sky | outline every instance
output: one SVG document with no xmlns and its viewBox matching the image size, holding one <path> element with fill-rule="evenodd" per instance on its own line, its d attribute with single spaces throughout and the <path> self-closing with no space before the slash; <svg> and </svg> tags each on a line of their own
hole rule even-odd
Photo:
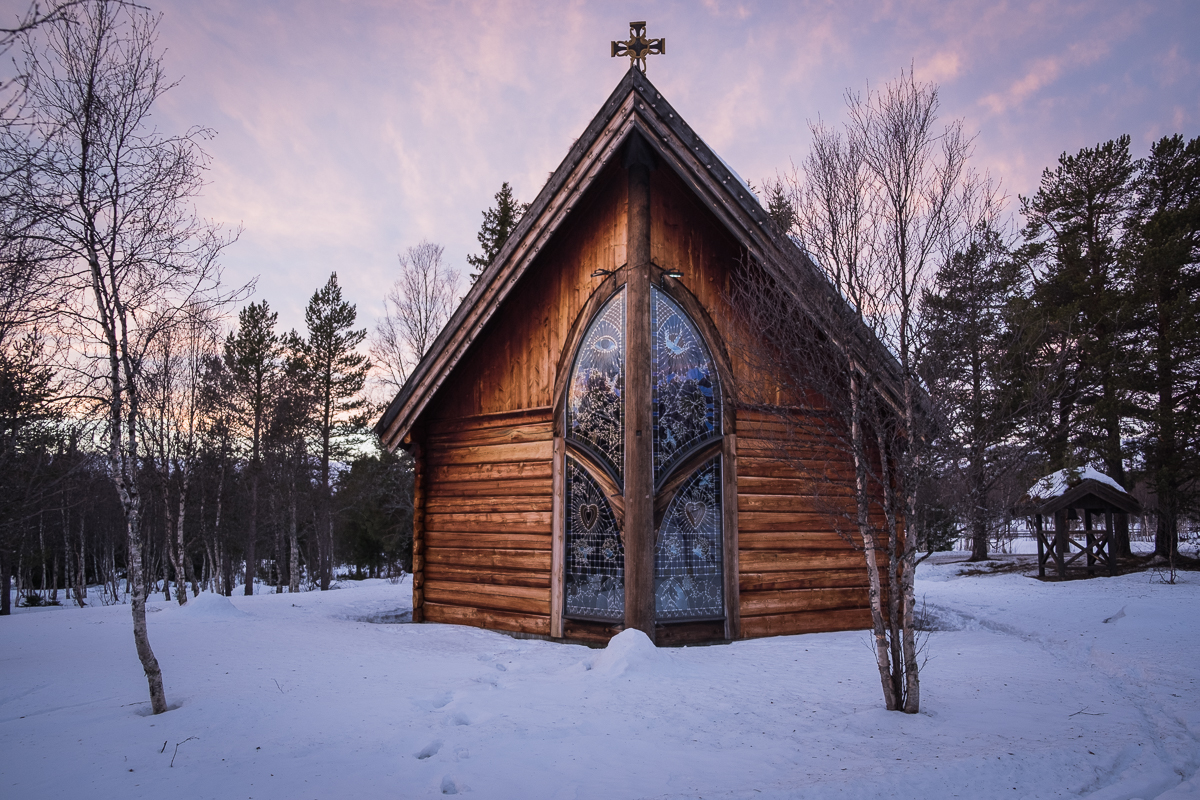
<svg viewBox="0 0 1200 800">
<path fill-rule="evenodd" d="M 142 0 L 157 14 L 167 74 L 180 82 L 160 100 L 155 122 L 166 132 L 202 125 L 216 132 L 203 146 L 211 160 L 198 209 L 206 219 L 242 233 L 222 258 L 228 284 L 257 280 L 256 295 L 280 312 L 281 328 L 303 328 L 303 306 L 333 270 L 368 328 L 383 311 L 382 298 L 396 277 L 398 253 L 425 240 L 444 246 L 446 262 L 465 276 L 484 210 L 505 180 L 521 200 L 532 200 L 625 72 L 629 60 L 610 58 L 610 40 L 628 38 L 629 20 L 647 20 L 649 37 L 667 37 L 667 53 L 649 60 L 648 77 L 697 132 L 742 176 L 757 186 L 805 158 L 810 120 L 842 121 L 846 92 L 881 86 L 911 66 L 918 80 L 939 84 L 943 120 L 961 119 L 976 136 L 973 165 L 999 179 L 1015 213 L 1018 196 L 1034 193 L 1041 171 L 1066 153 L 1129 133 L 1136 157 L 1164 134 L 1200 135 L 1200 4 L 1193 0 L 1052 2 L 681 2 L 392 2 L 313 0 Z M 11 18 L 28 6 L 24 0 L 0 0 L 0 12 Z"/>
</svg>

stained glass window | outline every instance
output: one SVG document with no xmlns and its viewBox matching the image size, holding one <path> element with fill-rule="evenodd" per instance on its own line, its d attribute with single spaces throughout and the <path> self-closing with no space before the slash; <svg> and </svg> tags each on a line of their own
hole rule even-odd
<svg viewBox="0 0 1200 800">
<path fill-rule="evenodd" d="M 720 435 L 720 388 L 715 366 L 697 328 L 678 305 L 666 294 L 652 286 L 652 380 L 654 467 L 656 480 L 664 476 L 677 459 L 694 447 Z"/>
<path fill-rule="evenodd" d="M 669 506 L 660 528 L 655 549 L 654 581 L 656 618 L 663 621 L 674 621 L 724 618 L 722 566 L 723 562 L 720 463 L 719 456 L 707 462 L 682 485 Z"/>
<path fill-rule="evenodd" d="M 624 552 L 617 525 L 609 503 L 596 481 L 573 459 L 567 457 L 566 562 L 564 595 L 565 615 L 574 618 L 604 621 L 621 621 L 624 617 Z"/>
<path fill-rule="evenodd" d="M 568 437 L 581 444 L 603 463 L 610 467 L 619 482 L 624 478 L 624 403 L 623 398 L 625 374 L 625 289 L 623 288 L 606 303 L 587 331 L 576 358 L 568 394 L 566 423 Z"/>
</svg>

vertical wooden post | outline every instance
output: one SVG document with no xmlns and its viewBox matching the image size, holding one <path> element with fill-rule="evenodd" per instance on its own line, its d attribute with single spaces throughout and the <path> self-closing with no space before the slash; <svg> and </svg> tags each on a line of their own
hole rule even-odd
<svg viewBox="0 0 1200 800">
<path fill-rule="evenodd" d="M 1094 576 L 1096 538 L 1093 530 L 1092 517 L 1092 512 L 1087 509 L 1083 510 L 1087 553 L 1086 551 L 1086 555 L 1087 570 L 1089 577 Z"/>
<path fill-rule="evenodd" d="M 1058 580 L 1066 580 L 1065 552 L 1068 547 L 1068 513 L 1066 509 L 1055 512 L 1055 544 L 1053 550 Z"/>
<path fill-rule="evenodd" d="M 1045 534 L 1043 526 L 1043 519 L 1041 514 L 1035 514 L 1035 524 L 1038 543 L 1038 566 L 1040 578 L 1045 578 L 1046 550 L 1046 543 Z"/>
<path fill-rule="evenodd" d="M 655 613 L 653 583 L 654 542 L 653 519 L 653 448 L 651 402 L 651 294 L 650 275 L 651 239 L 650 172 L 654 165 L 653 155 L 640 134 L 633 131 L 626 142 L 625 165 L 628 171 L 627 274 L 627 312 L 625 397 L 625 627 L 641 629 L 653 641 L 655 637 Z"/>
<path fill-rule="evenodd" d="M 412 575 L 413 606 L 412 619 L 414 623 L 423 622 L 424 550 L 425 472 L 422 446 L 418 443 L 411 448 L 414 461 L 413 528 L 413 552 Z"/>
<path fill-rule="evenodd" d="M 738 539 L 737 440 L 735 434 L 729 433 L 724 436 L 721 465 L 723 524 L 723 545 L 725 608 L 725 639 L 730 640 L 740 639 L 740 609 Z"/>
<path fill-rule="evenodd" d="M 1114 545 L 1115 541 L 1114 532 L 1114 515 L 1112 509 L 1108 508 L 1105 512 L 1105 519 L 1106 529 L 1105 534 L 1106 552 L 1109 571 L 1109 575 L 1115 577 L 1118 573 L 1115 549 Z"/>
<path fill-rule="evenodd" d="M 556 435 L 553 440 L 552 469 L 552 552 L 551 577 L 550 637 L 559 638 L 563 637 L 563 601 L 565 573 L 565 451 L 565 439 Z"/>
</svg>

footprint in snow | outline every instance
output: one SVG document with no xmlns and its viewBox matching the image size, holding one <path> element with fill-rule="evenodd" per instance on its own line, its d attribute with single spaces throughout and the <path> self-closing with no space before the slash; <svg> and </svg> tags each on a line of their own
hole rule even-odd
<svg viewBox="0 0 1200 800">
<path fill-rule="evenodd" d="M 472 724 L 466 714 L 460 712 L 453 715 L 451 719 L 452 724 L 456 726 L 466 726 Z"/>
<path fill-rule="evenodd" d="M 446 776 L 442 779 L 441 786 L 441 791 L 443 795 L 454 795 L 459 793 L 460 789 L 466 787 L 460 787 L 457 781 L 450 776 Z"/>
<path fill-rule="evenodd" d="M 437 754 L 440 750 L 442 746 L 442 742 L 438 740 L 428 744 L 414 756 L 419 760 L 425 760 Z"/>
<path fill-rule="evenodd" d="M 440 695 L 433 700 L 432 705 L 433 709 L 441 709 L 450 703 L 453 699 L 453 693 L 447 692 Z"/>
</svg>

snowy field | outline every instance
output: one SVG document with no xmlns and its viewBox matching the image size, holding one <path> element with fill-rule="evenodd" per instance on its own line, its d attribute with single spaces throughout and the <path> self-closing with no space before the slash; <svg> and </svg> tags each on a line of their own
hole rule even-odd
<svg viewBox="0 0 1200 800">
<path fill-rule="evenodd" d="M 146 685 L 134 652 L 128 607 L 18 609 L 0 622 L 0 798 L 417 798 L 459 793 L 478 798 L 1088 798 L 1108 800 L 1200 798 L 1200 620 L 1200 574 L 1181 572 L 1179 585 L 1163 585 L 1153 572 L 1056 585 L 1012 573 L 960 576 L 961 564 L 924 564 L 917 585 L 936 630 L 927 638 L 921 714 L 886 713 L 864 632 L 783 637 L 721 646 L 657 650 L 630 631 L 602 650 L 526 640 L 470 628 L 369 622 L 402 616 L 410 607 L 410 585 L 375 581 L 345 583 L 339 591 L 226 598 L 205 594 L 182 609 L 156 600 L 148 625 L 173 711 L 147 717 Z"/>
</svg>

